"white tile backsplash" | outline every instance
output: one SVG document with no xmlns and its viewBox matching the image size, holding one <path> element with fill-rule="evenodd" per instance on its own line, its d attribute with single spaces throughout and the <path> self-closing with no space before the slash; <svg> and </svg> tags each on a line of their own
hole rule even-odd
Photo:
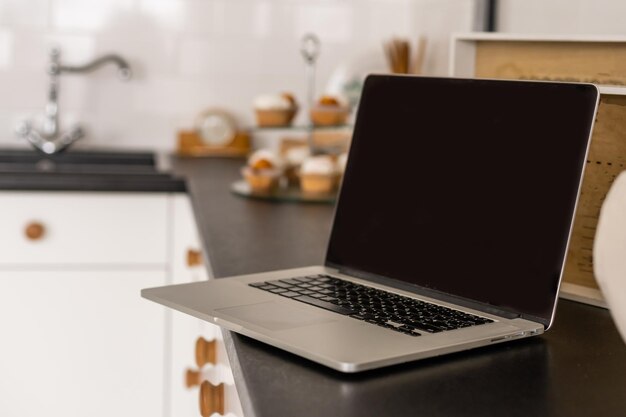
<svg viewBox="0 0 626 417">
<path fill-rule="evenodd" d="M 509 1 L 505 0 L 500 4 L 499 17 L 500 21 L 499 24 L 500 30 L 509 32 L 532 33 L 577 33 L 580 23 L 580 2 L 577 0 L 545 0 Z M 595 2 L 598 0 L 591 0 Z"/>
<path fill-rule="evenodd" d="M 117 79 L 113 67 L 104 67 L 89 74 L 73 75 L 65 74 L 60 77 L 60 110 L 64 130 L 72 121 L 80 121 L 89 133 L 80 147 L 91 146 L 171 149 L 175 145 L 176 130 L 191 126 L 196 115 L 208 106 L 229 109 L 245 127 L 255 121 L 250 103 L 257 94 L 290 91 L 303 103 L 305 96 L 304 64 L 299 52 L 300 37 L 311 30 L 321 38 L 322 45 L 317 74 L 317 93 L 321 94 L 336 68 L 360 61 L 354 59 L 365 52 L 382 55 L 382 42 L 392 36 L 416 37 L 422 33 L 432 38 L 426 64 L 430 74 L 446 74 L 448 37 L 451 32 L 471 30 L 474 0 L 112 0 L 0 0 L 0 143 L 15 144 L 14 123 L 28 115 L 42 115 L 47 95 L 46 56 L 51 45 L 62 47 L 62 63 L 79 65 L 104 53 L 117 52 L 131 62 L 134 78 L 125 84 Z"/>
<path fill-rule="evenodd" d="M 42 48 L 45 62 L 47 63 L 49 51 L 51 47 L 59 47 L 61 50 L 61 62 L 72 64 L 79 63 L 83 63 L 95 58 L 96 46 L 97 37 L 84 33 L 49 33 L 42 36 Z"/>
<path fill-rule="evenodd" d="M 47 78 L 43 70 L 38 72 L 0 71 L 0 112 L 5 113 L 9 113 L 15 110 L 16 112 L 31 111 L 39 108 L 43 109 L 47 95 Z"/>
<path fill-rule="evenodd" d="M 412 12 L 412 2 L 408 0 L 398 0 L 394 1 L 384 0 L 373 0 L 370 5 L 367 16 L 369 29 L 366 33 L 368 37 L 371 41 L 377 41 L 381 42 L 395 36 L 399 36 L 410 37 L 415 35 L 420 29 L 416 22 Z"/>
<path fill-rule="evenodd" d="M 295 17 L 295 35 L 299 38 L 308 33 L 316 33 L 323 42 L 340 43 L 345 43 L 353 41 L 353 32 L 354 8 L 348 3 L 335 2 L 333 3 L 320 3 L 313 2 L 301 4 Z"/>
<path fill-rule="evenodd" d="M 258 39 L 270 37 L 279 17 L 276 14 L 276 2 L 266 1 L 251 1 L 213 0 L 213 13 L 209 24 L 213 27 L 215 35 L 238 36 L 246 36 Z"/>
<path fill-rule="evenodd" d="M 501 0 L 499 7 L 499 31 L 515 33 L 553 34 L 600 35 L 626 35 L 626 26 L 623 21 L 626 13 L 626 2 L 620 0 Z"/>
<path fill-rule="evenodd" d="M 52 28 L 56 30 L 67 31 L 79 31 L 91 33 L 98 31 L 105 30 L 117 21 L 133 11 L 135 7 L 135 0 L 53 0 L 50 16 Z M 157 3 L 160 0 L 151 0 L 151 2 Z M 31 0 L 23 0 L 25 4 Z"/>
<path fill-rule="evenodd" d="M 0 27 L 22 28 L 33 29 L 39 29 L 44 30 L 47 28 L 49 16 L 49 6 L 50 0 L 2 0 L 0 3 Z"/>
<path fill-rule="evenodd" d="M 14 55 L 13 51 L 14 47 L 14 42 L 13 40 L 14 34 L 8 30 L 4 29 L 5 30 L 0 29 L 0 70 L 7 70 L 13 65 Z"/>
<path fill-rule="evenodd" d="M 46 35 L 36 31 L 17 29 L 12 29 L 11 32 L 13 34 L 12 45 L 10 46 L 12 57 L 12 66 L 11 71 L 34 71 L 45 75 L 45 66 L 48 61 L 46 46 Z"/>
<path fill-rule="evenodd" d="M 164 32 L 148 33 L 142 32 L 131 37 L 125 38 L 108 33 L 97 37 L 95 48 L 96 55 L 100 56 L 104 54 L 115 53 L 119 54 L 128 60 L 133 72 L 133 80 L 139 80 L 157 75 L 174 76 L 178 74 L 180 50 L 180 38 L 176 36 L 167 36 Z M 104 79 L 110 79 L 113 72 L 111 68 L 103 69 L 89 76 Z"/>
<path fill-rule="evenodd" d="M 187 7 L 188 3 L 183 0 L 139 0 L 139 12 L 145 24 L 150 25 L 161 30 L 177 31 L 179 32 L 183 30 L 185 26 L 185 22 Z"/>
<path fill-rule="evenodd" d="M 188 0 L 186 3 L 184 20 L 184 24 L 182 30 L 185 34 L 189 33 L 191 34 L 208 36 L 209 35 L 215 35 L 219 30 L 216 26 L 221 24 L 218 18 L 219 13 L 215 1 L 205 0 Z"/>
</svg>

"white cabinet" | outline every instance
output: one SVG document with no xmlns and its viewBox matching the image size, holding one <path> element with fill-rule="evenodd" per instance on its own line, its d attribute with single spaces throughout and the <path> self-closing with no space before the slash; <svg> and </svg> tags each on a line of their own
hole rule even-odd
<svg viewBox="0 0 626 417">
<path fill-rule="evenodd" d="M 2 192 L 0 196 L 0 417 L 102 417 L 121 416 L 144 417 L 199 417 L 198 389 L 190 390 L 184 386 L 185 370 L 194 365 L 194 346 L 198 336 L 221 339 L 217 327 L 172 311 L 141 298 L 140 289 L 207 279 L 208 266 L 195 262 L 203 253 L 188 195 L 178 193 L 42 192 Z M 221 367 L 205 366 L 201 371 L 204 379 L 210 372 L 215 383 L 226 377 L 227 410 L 241 416 L 239 404 L 222 341 L 218 340 L 216 347 Z M 39 233 L 31 234 L 33 224 L 37 225 Z"/>
<path fill-rule="evenodd" d="M 62 417 L 161 416 L 164 375 L 163 363 L 165 329 L 163 319 L 165 310 L 154 304 L 148 303 L 138 297 L 141 288 L 162 285 L 165 281 L 165 271 L 4 271 L 0 271 L 0 327 L 2 331 L 0 350 L 0 415 L 8 417 L 37 417 L 41 416 Z"/>
<path fill-rule="evenodd" d="M 141 288 L 164 285 L 171 280 L 172 200 L 178 196 L 163 193 L 15 192 L 0 192 L 0 321 L 0 415 L 10 417 L 69 417 L 126 415 L 131 416 L 165 416 L 167 344 L 168 324 L 165 309 L 139 298 Z M 33 235 L 29 228 L 37 224 L 38 232 Z"/>
</svg>

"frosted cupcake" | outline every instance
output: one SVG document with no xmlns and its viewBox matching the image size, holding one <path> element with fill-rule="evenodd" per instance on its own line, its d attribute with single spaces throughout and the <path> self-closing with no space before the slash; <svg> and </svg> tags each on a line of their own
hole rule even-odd
<svg viewBox="0 0 626 417">
<path fill-rule="evenodd" d="M 290 125 L 296 115 L 298 107 L 295 98 L 289 93 L 285 93 L 278 95 L 263 95 L 256 98 L 253 102 L 258 126 L 265 127 L 278 127 Z"/>
<path fill-rule="evenodd" d="M 304 161 L 312 155 L 308 146 L 298 146 L 289 149 L 284 153 L 285 167 L 285 175 L 290 185 L 298 186 L 300 180 L 299 175 L 300 168 Z"/>
<path fill-rule="evenodd" d="M 310 117 L 313 124 L 317 126 L 331 126 L 345 124 L 350 112 L 349 106 L 339 97 L 325 95 L 320 98 L 318 102 L 310 111 Z"/>
<path fill-rule="evenodd" d="M 283 169 L 283 163 L 279 156 L 270 150 L 263 149 L 255 152 L 249 157 L 247 166 L 242 169 L 242 174 L 245 179 L 253 191 L 258 192 L 272 192 L 278 185 Z"/>
<path fill-rule="evenodd" d="M 331 156 L 323 155 L 321 156 L 314 156 L 306 159 L 302 164 L 300 171 L 300 184 L 303 192 L 316 194 L 333 192 L 336 186 L 338 177 L 336 163 Z"/>
<path fill-rule="evenodd" d="M 337 158 L 336 164 L 338 173 L 342 177 L 344 173 L 346 168 L 348 155 L 347 153 L 341 153 Z"/>
</svg>

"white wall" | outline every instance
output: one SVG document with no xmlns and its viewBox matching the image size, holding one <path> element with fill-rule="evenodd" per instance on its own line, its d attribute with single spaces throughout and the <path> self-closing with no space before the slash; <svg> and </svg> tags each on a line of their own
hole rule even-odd
<svg viewBox="0 0 626 417">
<path fill-rule="evenodd" d="M 620 0 L 499 0 L 498 30 L 504 32 L 518 33 L 561 34 L 614 35 L 626 35 L 626 1 Z"/>
<path fill-rule="evenodd" d="M 78 64 L 107 52 L 117 52 L 130 60 L 136 77 L 128 83 L 118 82 L 111 67 L 89 75 L 65 75 L 61 77 L 60 100 L 63 127 L 73 120 L 83 122 L 90 133 L 83 145 L 173 148 L 176 130 L 189 125 L 197 113 L 209 106 L 220 106 L 234 111 L 244 125 L 252 122 L 251 102 L 255 95 L 266 92 L 292 91 L 304 100 L 304 66 L 298 51 L 300 37 L 307 31 L 316 31 L 323 43 L 319 66 L 318 85 L 323 86 L 334 68 L 343 61 L 362 53 L 382 54 L 381 42 L 395 34 L 415 38 L 422 32 L 431 39 L 425 67 L 428 74 L 446 74 L 449 37 L 451 32 L 472 30 L 473 0 L 0 0 L 0 143 L 17 143 L 12 129 L 18 120 L 29 115 L 42 113 L 46 97 L 47 77 L 44 71 L 48 47 L 53 44 L 61 45 L 64 63 Z"/>
</svg>

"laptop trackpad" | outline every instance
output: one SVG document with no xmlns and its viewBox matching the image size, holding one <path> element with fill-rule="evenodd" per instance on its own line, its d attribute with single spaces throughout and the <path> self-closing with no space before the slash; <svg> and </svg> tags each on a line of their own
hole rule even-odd
<svg viewBox="0 0 626 417">
<path fill-rule="evenodd" d="M 327 323 L 335 321 L 324 314 L 313 311 L 296 308 L 273 302 L 263 302 L 263 303 L 218 309 L 216 310 L 222 314 L 274 331 L 283 330 L 316 324 Z"/>
</svg>

